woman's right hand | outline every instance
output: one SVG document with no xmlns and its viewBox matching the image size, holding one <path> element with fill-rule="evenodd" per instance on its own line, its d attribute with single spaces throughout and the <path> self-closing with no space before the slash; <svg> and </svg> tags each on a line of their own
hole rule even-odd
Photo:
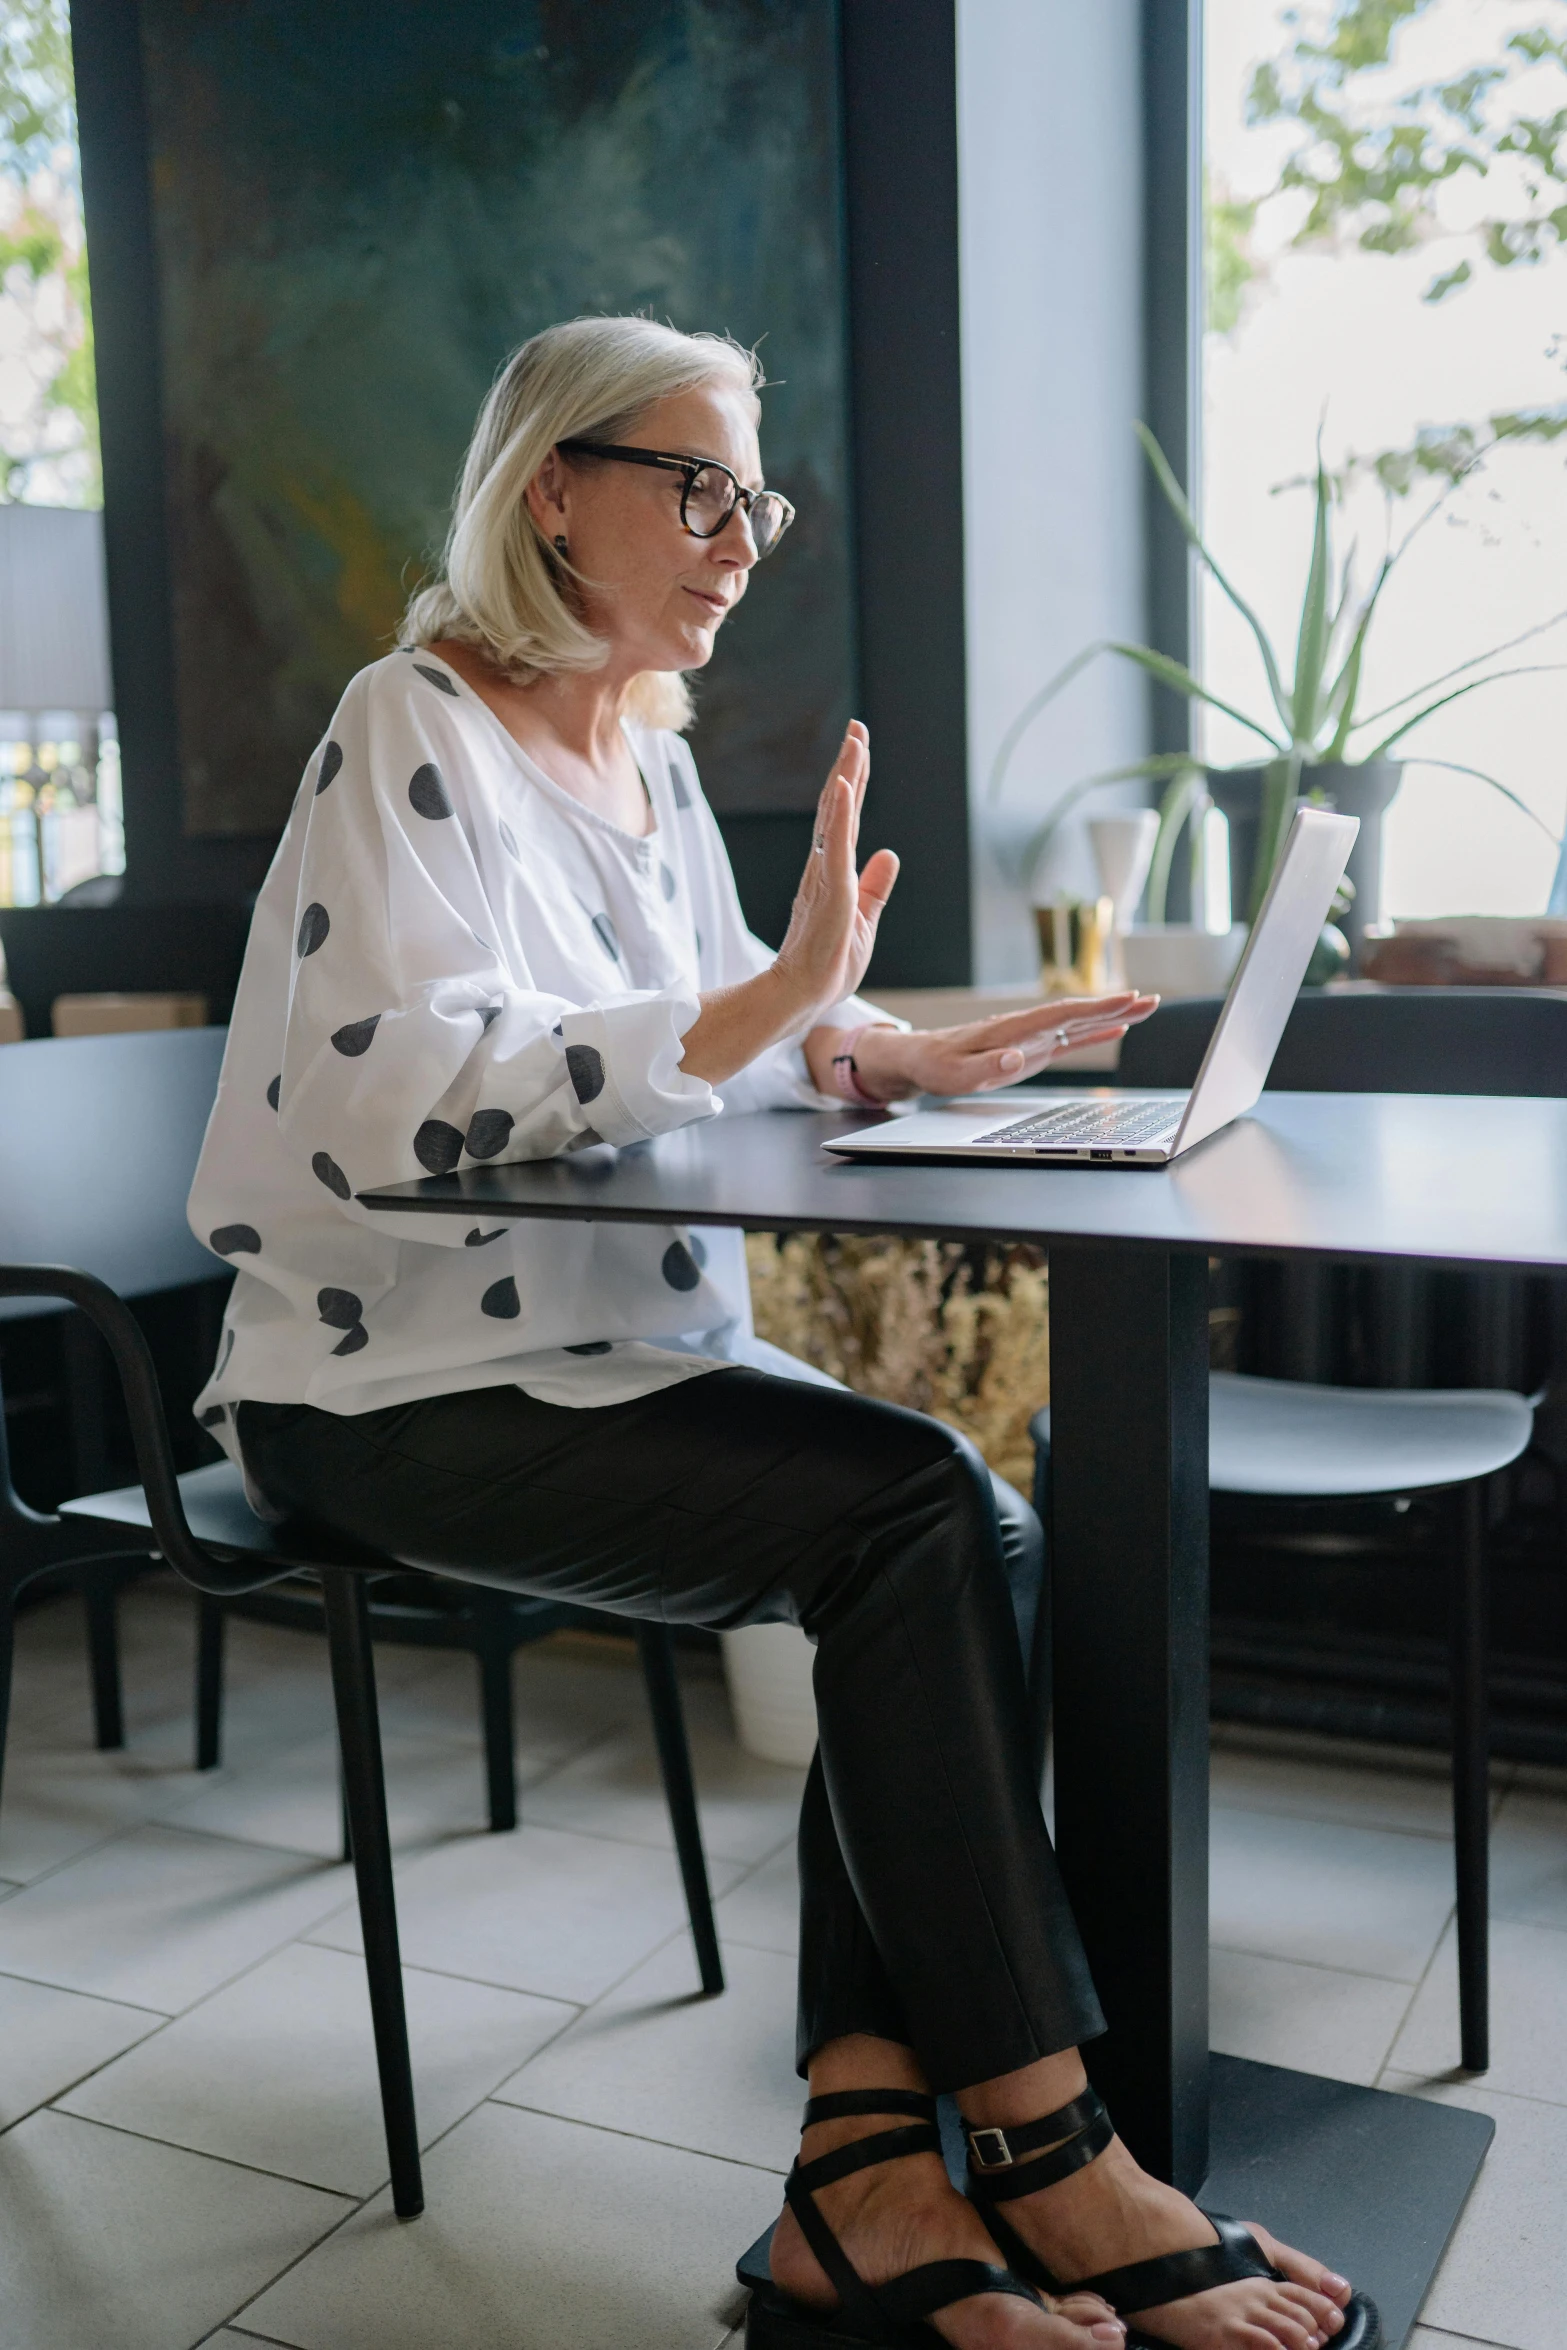
<svg viewBox="0 0 1567 2350">
<path fill-rule="evenodd" d="M 860 873 L 856 863 L 860 815 L 869 774 L 869 736 L 863 722 L 852 721 L 818 803 L 814 839 L 774 969 L 805 1019 L 855 993 L 869 964 L 879 921 L 899 871 L 898 858 L 889 850 L 875 851 Z"/>
</svg>

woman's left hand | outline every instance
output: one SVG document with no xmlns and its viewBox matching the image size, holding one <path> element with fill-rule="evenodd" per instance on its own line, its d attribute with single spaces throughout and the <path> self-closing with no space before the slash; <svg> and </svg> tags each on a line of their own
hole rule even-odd
<svg viewBox="0 0 1567 2350">
<path fill-rule="evenodd" d="M 880 1100 L 891 1101 L 923 1092 L 947 1097 L 984 1091 L 1026 1080 L 1065 1052 L 1116 1040 L 1155 1009 L 1159 998 L 1129 991 L 1095 998 L 1066 998 L 953 1028 L 909 1031 L 872 1027 L 861 1032 L 854 1050 L 860 1085 Z"/>
</svg>

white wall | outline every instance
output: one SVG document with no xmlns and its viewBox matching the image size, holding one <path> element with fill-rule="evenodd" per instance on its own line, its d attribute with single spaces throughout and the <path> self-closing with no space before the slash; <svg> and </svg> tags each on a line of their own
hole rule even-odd
<svg viewBox="0 0 1567 2350">
<path fill-rule="evenodd" d="M 1145 694 L 1130 665 L 1101 658 L 1041 717 L 1014 756 L 999 810 L 986 805 L 986 786 L 999 740 L 1030 694 L 1093 638 L 1143 635 L 1142 460 L 1131 427 L 1141 408 L 1141 135 L 1138 0 L 958 0 L 959 146 L 970 772 L 973 807 L 974 980 L 985 985 L 1034 978 L 1038 960 L 1020 851 L 1057 796 L 1083 775 L 1138 759 L 1147 749 Z M 1045 874 L 1047 885 L 1091 894 L 1094 874 L 1081 819 L 1070 819 Z M 1146 791 L 1111 787 L 1092 806 L 1145 803 Z"/>
</svg>

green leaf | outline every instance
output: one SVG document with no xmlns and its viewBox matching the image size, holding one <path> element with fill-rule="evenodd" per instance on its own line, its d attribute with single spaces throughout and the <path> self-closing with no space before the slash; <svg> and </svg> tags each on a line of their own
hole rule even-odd
<svg viewBox="0 0 1567 2350">
<path fill-rule="evenodd" d="M 1248 921 L 1256 921 L 1296 810 L 1302 757 L 1298 746 L 1287 755 L 1270 763 L 1264 774 L 1256 858 L 1247 914 Z"/>
<path fill-rule="evenodd" d="M 1472 692 L 1493 683 L 1524 675 L 1559 672 L 1567 667 L 1567 662 L 1524 665 L 1471 680 L 1427 705 L 1403 722 L 1371 750 L 1359 756 L 1357 763 L 1368 763 L 1384 756 L 1409 731 L 1442 708 Z"/>
<path fill-rule="evenodd" d="M 1109 648 L 1108 640 L 1097 640 L 1073 658 L 1030 698 L 1003 736 L 994 758 L 986 788 L 986 799 L 993 803 L 999 796 L 1010 761 L 1027 729 L 1055 696 L 1069 683 L 1101 652 Z"/>
<path fill-rule="evenodd" d="M 1191 753 L 1154 754 L 1132 764 L 1097 773 L 1074 784 L 1056 801 L 1044 823 L 1033 837 L 1024 853 L 1026 865 L 1030 873 L 1051 843 L 1065 818 L 1080 801 L 1099 788 L 1121 781 L 1151 780 L 1178 775 L 1192 767 Z"/>
<path fill-rule="evenodd" d="M 1455 665 L 1454 667 L 1366 715 L 1357 724 L 1369 726 L 1425 694 L 1432 693 L 1440 686 L 1491 659 L 1497 658 L 1567 620 L 1567 607 L 1545 621 L 1500 644 Z"/>
<path fill-rule="evenodd" d="M 1217 709 L 1260 737 L 1278 752 L 1284 748 L 1277 737 L 1241 711 L 1204 687 L 1182 663 L 1149 648 L 1113 641 L 1105 648 L 1132 661 L 1160 682 L 1189 698 L 1199 700 Z"/>
<path fill-rule="evenodd" d="M 1280 722 L 1288 730 L 1291 723 L 1291 709 L 1273 647 L 1258 616 L 1227 578 L 1202 539 L 1187 500 L 1155 436 L 1140 420 L 1134 427 L 1161 490 L 1195 551 L 1217 584 L 1249 626 L 1258 645 L 1271 696 Z M 1266 739 L 1273 739 L 1265 728 L 1243 720 Z"/>
<path fill-rule="evenodd" d="M 1418 754 L 1405 761 L 1406 766 L 1422 765 L 1439 768 L 1469 776 L 1486 783 L 1527 817 L 1553 846 L 1560 849 L 1563 845 L 1534 810 L 1515 792 L 1490 774 L 1465 764 Z"/>
<path fill-rule="evenodd" d="M 1355 710 L 1364 653 L 1370 627 L 1381 592 L 1397 558 L 1395 552 L 1384 557 L 1363 608 L 1344 661 L 1326 696 L 1326 713 L 1338 721 L 1332 739 L 1322 755 L 1325 760 L 1342 759 L 1350 733 L 1356 725 Z"/>
<path fill-rule="evenodd" d="M 1314 741 L 1320 721 L 1319 700 L 1330 635 L 1330 484 L 1322 464 L 1319 438 L 1315 488 L 1313 541 L 1297 642 L 1290 729 L 1294 742 L 1308 746 Z"/>
<path fill-rule="evenodd" d="M 1165 920 L 1169 879 L 1179 835 L 1206 794 L 1203 773 L 1193 764 L 1173 779 L 1160 802 L 1160 821 L 1150 868 L 1147 896 L 1150 923 L 1161 923 Z"/>
</svg>

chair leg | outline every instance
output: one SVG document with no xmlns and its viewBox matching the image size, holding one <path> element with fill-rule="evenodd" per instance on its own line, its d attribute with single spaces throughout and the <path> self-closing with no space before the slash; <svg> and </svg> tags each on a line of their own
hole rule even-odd
<svg viewBox="0 0 1567 2350">
<path fill-rule="evenodd" d="M 480 1687 L 480 1700 L 485 1753 L 490 1832 L 508 1832 L 517 1826 L 514 1719 L 511 1674 L 511 1609 L 507 1599 L 480 1591 L 474 1595 L 471 1614 Z"/>
<path fill-rule="evenodd" d="M 1486 2071 L 1489 2061 L 1488 1932 L 1488 1861 L 1490 1804 L 1487 1594 L 1484 1481 L 1476 1480 L 1457 1496 L 1451 1617 L 1451 1659 L 1454 1827 L 1457 1898 L 1457 1928 L 1462 2064 L 1467 2071 Z"/>
<path fill-rule="evenodd" d="M 0 1593 L 0 1791 L 2 1791 L 12 1684 L 14 1641 L 14 1592 L 8 1589 Z"/>
<path fill-rule="evenodd" d="M 195 1767 L 199 1772 L 216 1768 L 221 1761 L 221 1743 L 226 1612 L 220 1599 L 201 1593 L 197 1599 L 197 1643 L 195 1703 L 196 1735 Z"/>
<path fill-rule="evenodd" d="M 363 1579 L 347 1569 L 321 1570 L 344 1785 L 349 1817 L 394 2207 L 400 2218 L 417 2216 L 424 2204 L 401 1969 L 367 1597 Z"/>
<path fill-rule="evenodd" d="M 672 1642 L 667 1625 L 643 1621 L 636 1626 L 640 1656 L 703 1991 L 711 1995 L 723 1992 L 725 1982 L 713 1913 Z"/>
<path fill-rule="evenodd" d="M 121 1749 L 125 1743 L 122 1683 L 117 1620 L 117 1577 L 112 1566 L 83 1569 L 82 1578 L 96 1745 L 99 1750 Z"/>
</svg>

